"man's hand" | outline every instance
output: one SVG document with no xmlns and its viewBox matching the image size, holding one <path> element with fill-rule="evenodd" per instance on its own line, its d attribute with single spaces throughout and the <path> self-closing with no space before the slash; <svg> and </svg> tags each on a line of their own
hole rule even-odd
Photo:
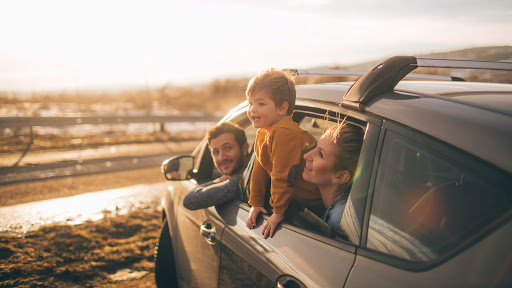
<svg viewBox="0 0 512 288">
<path fill-rule="evenodd" d="M 273 213 L 271 216 L 265 224 L 262 231 L 262 235 L 263 235 L 265 239 L 269 236 L 272 238 L 274 234 L 274 232 L 278 225 L 284 218 L 284 213 L 280 214 Z"/>
<path fill-rule="evenodd" d="M 257 218 L 260 212 L 261 213 L 268 213 L 265 209 L 264 207 L 251 207 L 250 212 L 249 210 L 249 215 L 247 219 L 247 223 L 246 223 L 248 228 L 251 229 L 255 227 L 257 223 Z"/>
</svg>

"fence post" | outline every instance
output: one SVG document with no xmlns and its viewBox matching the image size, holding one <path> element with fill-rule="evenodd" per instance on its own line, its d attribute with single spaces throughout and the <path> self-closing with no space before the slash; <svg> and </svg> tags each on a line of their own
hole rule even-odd
<svg viewBox="0 0 512 288">
<path fill-rule="evenodd" d="M 33 128 L 33 126 L 29 126 L 30 136 L 30 140 L 21 156 L 18 160 L 12 167 L 16 167 L 21 161 L 28 152 L 30 148 L 34 141 Z"/>
</svg>

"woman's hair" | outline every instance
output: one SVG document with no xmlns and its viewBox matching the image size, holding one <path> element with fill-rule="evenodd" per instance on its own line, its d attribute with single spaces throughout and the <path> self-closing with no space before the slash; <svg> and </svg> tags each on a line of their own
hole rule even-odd
<svg viewBox="0 0 512 288">
<path fill-rule="evenodd" d="M 365 133 L 363 129 L 355 125 L 342 122 L 343 123 L 330 127 L 327 131 L 331 141 L 336 145 L 335 156 L 337 162 L 334 168 L 334 172 L 343 171 L 348 171 L 350 174 L 350 180 L 341 187 L 344 192 L 347 187 L 351 185 L 355 177 L 357 165 Z"/>
<path fill-rule="evenodd" d="M 246 92 L 247 99 L 251 99 L 253 95 L 261 91 L 266 91 L 278 107 L 286 101 L 288 104 L 287 115 L 292 115 L 295 107 L 296 97 L 296 90 L 293 75 L 289 72 L 280 71 L 274 68 L 270 68 L 250 80 Z"/>
</svg>

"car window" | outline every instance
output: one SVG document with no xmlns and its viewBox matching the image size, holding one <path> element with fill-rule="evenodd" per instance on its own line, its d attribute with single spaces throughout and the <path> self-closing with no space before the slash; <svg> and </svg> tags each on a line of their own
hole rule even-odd
<svg viewBox="0 0 512 288">
<path fill-rule="evenodd" d="M 206 138 L 204 138 L 199 145 L 195 149 L 192 154 L 194 158 L 194 165 L 192 175 L 192 179 L 194 179 L 197 183 L 201 184 L 212 180 L 212 174 L 214 170 L 214 163 L 209 151 Z"/>
<path fill-rule="evenodd" d="M 367 247 L 402 259 L 417 262 L 428 262 L 452 253 L 462 243 L 466 242 L 511 208 L 510 187 L 506 187 L 506 177 L 500 177 L 500 172 L 450 147 L 445 147 L 440 143 L 418 136 L 413 139 L 388 130 L 385 135 L 380 161 L 378 167 L 370 218 L 367 243 Z"/>
<path fill-rule="evenodd" d="M 249 152 L 251 152 L 253 147 L 256 136 L 257 128 L 253 128 L 255 127 L 251 124 L 243 128 L 246 134 L 247 140 L 248 145 L 249 143 Z"/>
<path fill-rule="evenodd" d="M 323 236 L 345 241 L 348 240 L 343 231 L 339 229 L 336 233 L 331 232 L 331 227 L 322 219 L 326 208 L 313 207 L 305 208 L 299 205 L 292 200 L 289 205 L 285 217 L 286 222 L 295 226 Z M 298 121 L 301 128 L 307 131 L 318 140 L 321 136 L 329 127 L 337 124 L 340 117 L 332 117 L 327 119 L 324 114 L 312 114 L 300 112 L 294 112 L 294 121 Z M 249 191 L 250 176 L 254 159 L 253 155 L 246 170 L 244 171 L 242 179 L 242 186 L 244 198 L 243 202 L 247 203 Z M 366 124 L 358 120 L 353 123 L 350 119 L 346 122 L 359 126 L 362 130 L 366 130 Z M 354 186 L 358 183 L 356 179 Z"/>
<path fill-rule="evenodd" d="M 294 202 L 292 200 L 286 214 L 285 219 L 288 222 L 293 225 L 301 228 L 327 237 L 345 241 L 348 240 L 341 229 L 333 233 L 330 226 L 323 220 L 325 211 L 325 208 L 321 207 L 323 209 L 318 209 L 318 207 L 314 207 L 304 209 L 301 207 L 296 207 Z M 303 129 L 307 131 L 318 140 L 328 128 L 335 125 L 339 122 L 340 118 L 336 117 L 326 118 L 325 115 L 305 115 L 298 125 Z M 367 123 L 353 122 L 349 118 L 347 122 L 361 127 L 364 131 Z"/>
<path fill-rule="evenodd" d="M 317 141 L 326 130 L 330 127 L 336 124 L 336 122 L 334 119 L 330 120 L 323 118 L 314 117 L 310 116 L 305 116 L 300 123 L 299 126 L 303 129 L 307 131 L 313 136 L 314 136 Z"/>
</svg>

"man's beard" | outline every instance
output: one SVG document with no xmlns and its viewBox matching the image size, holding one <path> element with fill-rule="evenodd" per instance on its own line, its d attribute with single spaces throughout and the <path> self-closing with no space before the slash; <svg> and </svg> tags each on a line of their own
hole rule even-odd
<svg viewBox="0 0 512 288">
<path fill-rule="evenodd" d="M 244 167 L 244 160 L 243 155 L 241 150 L 238 159 L 233 160 L 235 161 L 235 165 L 229 174 L 225 174 L 226 175 L 231 177 L 241 172 Z M 217 168 L 220 172 L 224 174 L 223 172 L 222 171 L 216 164 Z"/>
<path fill-rule="evenodd" d="M 236 164 L 233 169 L 229 176 L 233 176 L 241 172 L 244 167 L 244 158 L 241 150 L 239 156 L 240 156 L 236 162 Z"/>
</svg>

